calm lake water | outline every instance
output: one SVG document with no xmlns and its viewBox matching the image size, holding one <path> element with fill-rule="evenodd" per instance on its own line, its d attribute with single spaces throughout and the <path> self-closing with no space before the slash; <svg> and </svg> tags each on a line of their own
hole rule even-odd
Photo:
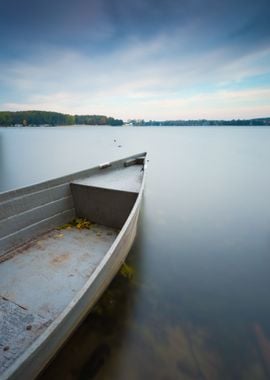
<svg viewBox="0 0 270 380">
<path fill-rule="evenodd" d="M 269 300 L 270 274 L 270 128 L 252 127 L 186 127 L 177 128 L 59 127 L 55 128 L 42 128 L 0 129 L 0 190 L 4 191 L 70 173 L 106 161 L 145 151 L 149 153 L 149 159 L 144 199 L 137 238 L 128 258 L 129 273 L 118 275 L 93 311 L 41 376 L 39 380 L 54 379 L 142 380 L 151 378 L 157 380 L 210 380 L 214 379 L 261 380 L 270 378 L 270 304 Z"/>
</svg>

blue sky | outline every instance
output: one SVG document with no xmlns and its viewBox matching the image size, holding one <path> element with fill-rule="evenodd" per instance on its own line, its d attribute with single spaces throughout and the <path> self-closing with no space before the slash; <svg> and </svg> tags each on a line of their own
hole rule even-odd
<svg viewBox="0 0 270 380">
<path fill-rule="evenodd" d="M 157 119 L 196 119 L 201 118 L 218 119 L 245 118 L 270 116 L 270 11 L 269 0 L 135 0 L 0 0 L 0 110 L 26 110 L 33 109 L 50 110 L 74 114 L 103 114 L 126 119 L 132 118 Z"/>
</svg>

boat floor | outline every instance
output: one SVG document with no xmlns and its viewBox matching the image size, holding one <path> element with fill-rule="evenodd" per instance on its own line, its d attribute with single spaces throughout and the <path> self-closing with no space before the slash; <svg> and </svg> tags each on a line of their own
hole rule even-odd
<svg viewBox="0 0 270 380">
<path fill-rule="evenodd" d="M 68 304 L 89 278 L 112 244 L 119 232 L 114 229 L 99 225 L 91 225 L 90 229 L 80 229 L 73 227 L 61 230 L 55 230 L 43 235 L 37 240 L 14 251 L 9 259 L 0 264 L 0 373 L 6 368 L 32 343 Z"/>
</svg>

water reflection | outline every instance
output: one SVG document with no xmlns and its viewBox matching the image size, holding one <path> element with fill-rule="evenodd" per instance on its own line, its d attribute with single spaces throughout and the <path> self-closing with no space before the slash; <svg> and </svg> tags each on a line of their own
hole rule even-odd
<svg viewBox="0 0 270 380">
<path fill-rule="evenodd" d="M 5 182 L 4 173 L 4 166 L 5 168 L 4 161 L 4 155 L 3 148 L 2 135 L 0 132 L 0 184 Z"/>
<path fill-rule="evenodd" d="M 7 147 L 6 135 L 5 133 L 0 131 L 0 192 L 4 191 L 4 190 L 12 188 L 11 184 L 12 178 L 13 177 L 14 179 L 14 172 L 10 170 L 9 169 L 9 165 L 11 164 L 8 159 L 8 155 L 7 153 L 9 149 L 8 145 Z"/>
</svg>

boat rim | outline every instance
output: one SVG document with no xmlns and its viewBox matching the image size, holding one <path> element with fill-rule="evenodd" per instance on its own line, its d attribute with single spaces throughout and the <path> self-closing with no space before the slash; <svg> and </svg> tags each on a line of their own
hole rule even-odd
<svg viewBox="0 0 270 380">
<path fill-rule="evenodd" d="M 55 186 L 61 185 L 64 181 L 74 176 L 82 176 L 86 174 L 91 170 L 95 170 L 102 169 L 101 165 L 104 163 L 101 163 L 89 168 L 70 173 L 63 176 L 58 177 L 54 177 L 43 181 L 33 183 L 29 185 L 23 186 L 19 188 L 12 188 L 8 190 L 1 192 L 0 193 L 0 201 L 1 203 L 1 198 L 5 198 L 7 195 L 11 195 L 13 193 L 19 196 L 19 192 L 23 192 L 26 190 L 34 189 L 45 184 L 49 185 L 52 184 Z M 142 156 L 144 157 L 148 156 L 146 151 L 140 153 L 131 155 L 121 159 L 114 160 L 109 162 L 111 165 L 118 164 L 127 160 L 138 158 Z M 4 202 L 7 200 L 5 199 L 2 201 Z"/>
</svg>

